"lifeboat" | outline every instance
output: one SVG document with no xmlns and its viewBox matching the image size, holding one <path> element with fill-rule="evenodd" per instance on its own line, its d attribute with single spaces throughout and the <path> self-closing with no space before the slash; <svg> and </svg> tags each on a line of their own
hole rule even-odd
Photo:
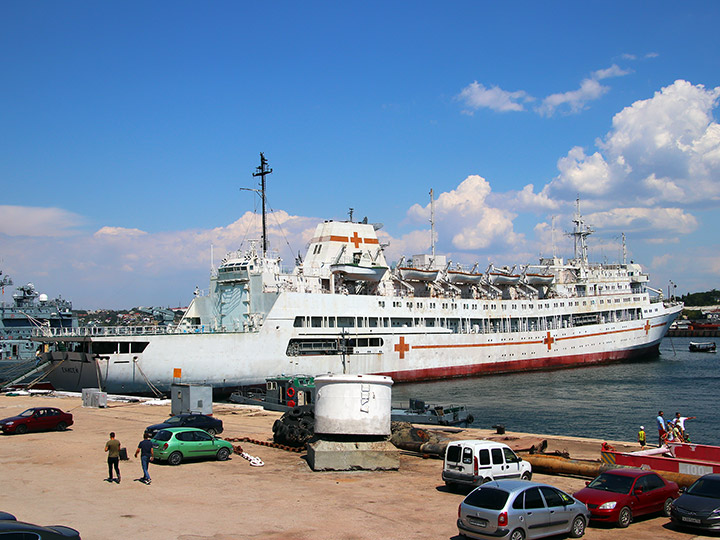
<svg viewBox="0 0 720 540">
<path fill-rule="evenodd" d="M 438 269 L 433 270 L 410 267 L 399 267 L 398 269 L 401 279 L 408 281 L 419 281 L 428 282 L 435 281 L 437 278 L 440 270 Z"/>
<path fill-rule="evenodd" d="M 331 264 L 331 272 L 341 274 L 344 279 L 356 281 L 368 281 L 375 282 L 380 281 L 387 271 L 388 267 L 376 266 L 364 266 L 348 263 Z"/>
</svg>

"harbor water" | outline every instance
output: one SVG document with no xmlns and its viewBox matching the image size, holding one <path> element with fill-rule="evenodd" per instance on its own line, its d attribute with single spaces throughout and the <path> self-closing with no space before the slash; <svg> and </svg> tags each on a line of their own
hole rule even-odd
<svg viewBox="0 0 720 540">
<path fill-rule="evenodd" d="M 657 444 L 656 416 L 659 410 L 663 410 L 666 419 L 674 418 L 676 412 L 698 418 L 685 423 L 692 442 L 720 446 L 720 422 L 717 417 L 720 400 L 718 385 L 720 378 L 720 354 L 689 352 L 690 338 L 666 338 L 661 342 L 659 358 L 645 361 L 552 371 L 501 375 L 433 382 L 394 385 L 392 402 L 399 403 L 414 398 L 433 404 L 465 404 L 475 420 L 473 427 L 488 428 L 501 423 L 509 431 L 597 438 L 612 440 L 635 441 L 641 424 L 645 427 L 648 443 Z"/>
</svg>

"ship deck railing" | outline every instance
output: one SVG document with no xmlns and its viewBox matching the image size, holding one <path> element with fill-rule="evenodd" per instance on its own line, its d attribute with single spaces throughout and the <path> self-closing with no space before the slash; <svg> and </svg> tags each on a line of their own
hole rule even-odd
<svg viewBox="0 0 720 540">
<path fill-rule="evenodd" d="M 145 326 L 114 326 L 102 327 L 98 326 L 88 327 L 61 328 L 39 329 L 33 330 L 33 337 L 52 338 L 79 338 L 110 337 L 115 336 L 119 337 L 138 336 L 203 333 L 207 334 L 214 333 L 224 333 L 237 332 L 238 330 L 223 328 L 215 328 L 204 325 L 192 326 L 183 325 L 182 327 L 174 326 L 149 325 Z"/>
</svg>

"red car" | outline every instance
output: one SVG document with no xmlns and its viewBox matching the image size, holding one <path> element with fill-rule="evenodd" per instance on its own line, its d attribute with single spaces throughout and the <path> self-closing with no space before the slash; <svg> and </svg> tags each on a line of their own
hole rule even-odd
<svg viewBox="0 0 720 540">
<path fill-rule="evenodd" d="M 53 430 L 64 431 L 69 426 L 73 424 L 73 418 L 72 414 L 64 412 L 59 409 L 51 407 L 37 407 L 28 409 L 16 416 L 0 420 L 0 426 L 4 433 L 12 433 L 21 434 L 31 431 L 44 431 Z"/>
<path fill-rule="evenodd" d="M 634 516 L 659 512 L 669 517 L 671 504 L 679 495 L 678 485 L 674 482 L 667 481 L 655 472 L 636 469 L 619 469 L 605 472 L 601 474 L 591 482 L 587 483 L 587 487 L 575 493 L 574 497 L 585 504 L 591 513 L 591 520 L 613 523 L 617 523 L 620 527 L 627 527 L 632 521 Z"/>
</svg>

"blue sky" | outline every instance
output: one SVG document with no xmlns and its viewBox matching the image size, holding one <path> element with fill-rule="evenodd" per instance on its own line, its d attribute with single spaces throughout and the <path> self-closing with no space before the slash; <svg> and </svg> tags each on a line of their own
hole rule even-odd
<svg viewBox="0 0 720 540">
<path fill-rule="evenodd" d="M 550 222 L 555 215 L 557 253 L 572 257 L 570 240 L 563 238 L 578 195 L 588 222 L 598 231 L 590 240 L 591 260 L 618 261 L 623 231 L 631 257 L 650 273 L 653 287 L 666 289 L 671 279 L 682 293 L 719 287 L 720 264 L 716 235 L 720 199 L 719 52 L 716 29 L 720 6 L 717 2 L 513 2 L 207 2 L 6 2 L 0 5 L 0 179 L 0 269 L 19 285 L 31 280 L 40 291 L 72 300 L 76 308 L 127 308 L 140 305 L 187 305 L 196 285 L 207 289 L 211 243 L 216 260 L 256 236 L 256 196 L 239 188 L 257 186 L 252 175 L 263 151 L 275 172 L 268 178 L 271 242 L 289 265 L 298 250 L 303 253 L 317 221 L 346 218 L 350 206 L 358 217 L 381 223 L 389 261 L 429 250 L 429 190 L 435 190 L 437 249 L 458 264 L 526 264 L 552 252 Z"/>
</svg>

